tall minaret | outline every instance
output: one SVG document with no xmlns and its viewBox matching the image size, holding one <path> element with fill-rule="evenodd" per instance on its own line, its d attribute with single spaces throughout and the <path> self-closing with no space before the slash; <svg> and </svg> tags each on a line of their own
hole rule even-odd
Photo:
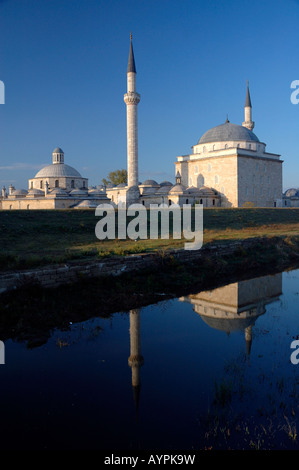
<svg viewBox="0 0 299 470">
<path fill-rule="evenodd" d="M 130 36 L 130 47 L 127 74 L 127 93 L 123 96 L 127 107 L 127 167 L 128 179 L 127 186 L 129 187 L 138 185 L 138 141 L 137 118 L 137 106 L 140 100 L 140 96 L 136 91 L 136 71 L 132 41 L 132 33 Z"/>
<path fill-rule="evenodd" d="M 245 104 L 245 121 L 241 124 L 245 127 L 252 131 L 254 127 L 255 123 L 252 120 L 252 107 L 251 102 L 249 88 L 249 84 L 247 79 L 247 88 Z"/>
<path fill-rule="evenodd" d="M 128 360 L 128 363 L 132 370 L 132 385 L 136 410 L 136 418 L 138 411 L 138 406 L 140 390 L 140 367 L 143 365 L 144 361 L 141 351 L 140 326 L 140 309 L 136 309 L 134 310 L 130 310 L 130 356 Z"/>
</svg>

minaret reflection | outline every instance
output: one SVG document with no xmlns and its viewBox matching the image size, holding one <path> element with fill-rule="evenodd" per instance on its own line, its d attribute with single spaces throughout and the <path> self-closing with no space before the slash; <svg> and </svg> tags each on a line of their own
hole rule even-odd
<svg viewBox="0 0 299 470">
<path fill-rule="evenodd" d="M 141 354 L 141 347 L 140 324 L 140 309 L 130 310 L 130 356 L 128 360 L 128 363 L 131 368 L 132 372 L 132 385 L 134 397 L 136 412 L 136 420 L 138 417 L 138 407 L 140 391 L 141 384 L 140 381 L 140 369 L 144 362 L 143 356 Z"/>
<path fill-rule="evenodd" d="M 259 316 L 265 313 L 267 304 L 277 301 L 282 293 L 282 273 L 273 275 L 265 276 L 245 281 L 236 282 L 210 291 L 204 291 L 197 294 L 179 298 L 179 300 L 191 303 L 195 312 L 199 314 L 203 321 L 212 328 L 224 331 L 229 335 L 232 331 L 244 331 L 246 350 L 249 357 L 252 344 L 252 327 Z"/>
</svg>

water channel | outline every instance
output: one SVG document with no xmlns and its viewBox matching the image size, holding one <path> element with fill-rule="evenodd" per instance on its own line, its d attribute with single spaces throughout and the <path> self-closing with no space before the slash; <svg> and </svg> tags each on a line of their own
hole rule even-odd
<svg viewBox="0 0 299 470">
<path fill-rule="evenodd" d="M 97 317 L 81 323 L 70 324 L 68 330 L 54 330 L 46 344 L 28 350 L 26 343 L 6 339 L 5 344 L 5 364 L 0 366 L 0 379 L 1 449 L 70 449 L 135 450 L 142 449 L 181 450 L 220 449 L 299 448 L 297 440 L 298 419 L 299 365 L 291 363 L 291 343 L 299 337 L 299 269 L 286 272 L 233 283 L 215 289 L 161 302 L 140 309 L 114 313 L 108 318 Z"/>
</svg>

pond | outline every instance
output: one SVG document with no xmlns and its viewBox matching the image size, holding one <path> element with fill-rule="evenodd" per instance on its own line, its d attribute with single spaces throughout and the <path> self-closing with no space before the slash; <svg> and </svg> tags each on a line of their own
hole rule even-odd
<svg viewBox="0 0 299 470">
<path fill-rule="evenodd" d="M 173 300 L 167 300 L 140 309 L 116 313 L 107 318 L 98 317 L 84 322 L 69 325 L 69 329 L 53 331 L 46 344 L 28 350 L 24 342 L 5 340 L 5 364 L 0 366 L 1 384 L 0 396 L 1 432 L 0 449 L 50 450 L 54 449 L 137 450 L 157 449 L 168 450 L 231 449 L 297 449 L 299 366 L 291 362 L 291 343 L 299 337 L 298 319 L 299 315 L 299 269 L 286 272 L 233 283 L 210 291 L 195 293 Z"/>
</svg>

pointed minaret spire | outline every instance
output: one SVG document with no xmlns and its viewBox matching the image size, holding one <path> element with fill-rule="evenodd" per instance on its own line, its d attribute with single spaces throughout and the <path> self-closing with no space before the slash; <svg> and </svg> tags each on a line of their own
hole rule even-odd
<svg viewBox="0 0 299 470">
<path fill-rule="evenodd" d="M 250 96 L 249 87 L 249 82 L 247 79 L 247 90 L 246 94 L 245 107 L 249 107 L 252 108 Z"/>
<path fill-rule="evenodd" d="M 128 62 L 127 73 L 134 72 L 132 73 L 137 73 L 136 70 L 135 62 L 134 57 L 132 41 L 132 33 L 130 33 L 130 43 L 129 58 Z"/>
<path fill-rule="evenodd" d="M 243 126 L 248 128 L 251 132 L 253 129 L 255 124 L 252 120 L 252 108 L 250 95 L 249 88 L 249 83 L 247 79 L 247 87 L 245 105 L 245 109 L 244 107 L 245 115 L 245 120 L 242 124 Z"/>
</svg>

